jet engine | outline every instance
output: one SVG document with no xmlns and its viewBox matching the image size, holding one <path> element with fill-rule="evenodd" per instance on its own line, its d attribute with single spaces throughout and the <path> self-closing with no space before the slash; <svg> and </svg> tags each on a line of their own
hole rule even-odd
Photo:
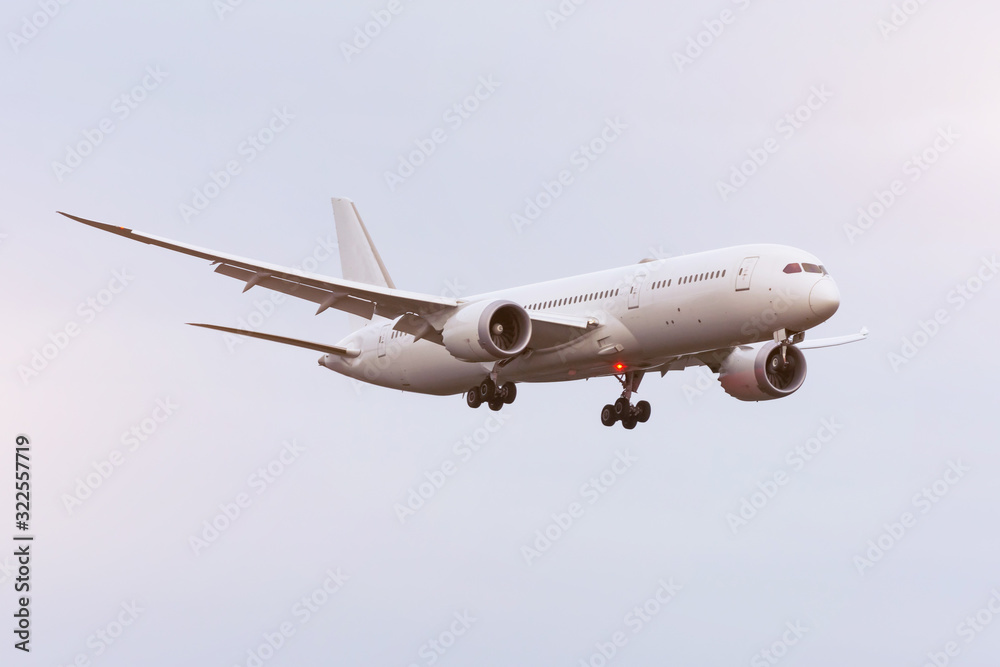
<svg viewBox="0 0 1000 667">
<path fill-rule="evenodd" d="M 532 330 L 530 317 L 524 308 L 511 301 L 500 300 L 496 301 L 472 303 L 462 308 L 447 321 L 442 331 L 443 345 L 451 355 L 463 361 L 486 362 L 512 357 L 525 349 L 530 339 Z"/>
<path fill-rule="evenodd" d="M 723 388 L 730 396 L 745 401 L 761 401 L 785 397 L 795 392 L 803 384 L 806 374 L 806 361 L 803 352 L 793 345 L 787 346 L 786 356 L 783 360 L 780 344 L 772 341 L 761 346 L 737 347 L 722 363 L 719 370 L 719 379 Z"/>
</svg>

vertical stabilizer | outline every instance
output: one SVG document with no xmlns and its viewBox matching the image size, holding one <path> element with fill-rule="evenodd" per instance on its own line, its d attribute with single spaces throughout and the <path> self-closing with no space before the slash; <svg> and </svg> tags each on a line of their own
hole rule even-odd
<svg viewBox="0 0 1000 667">
<path fill-rule="evenodd" d="M 368 232 L 363 223 L 353 202 L 346 198 L 334 198 L 332 200 L 343 278 L 348 280 L 390 288 L 396 288 Z M 350 315 L 352 327 L 356 329 L 368 322 L 362 318 Z"/>
</svg>

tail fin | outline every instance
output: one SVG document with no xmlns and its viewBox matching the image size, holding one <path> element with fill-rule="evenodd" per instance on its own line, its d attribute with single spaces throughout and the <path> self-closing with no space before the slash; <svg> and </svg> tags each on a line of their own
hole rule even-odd
<svg viewBox="0 0 1000 667">
<path fill-rule="evenodd" d="M 353 202 L 347 198 L 336 198 L 332 200 L 343 278 L 345 279 L 394 289 L 395 286 L 368 232 L 363 223 Z M 359 317 L 351 315 L 352 328 L 356 329 L 368 322 Z"/>
</svg>

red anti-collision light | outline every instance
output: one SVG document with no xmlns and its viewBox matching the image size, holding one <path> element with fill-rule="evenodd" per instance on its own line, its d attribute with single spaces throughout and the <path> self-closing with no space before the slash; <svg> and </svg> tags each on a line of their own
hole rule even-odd
<svg viewBox="0 0 1000 667">
<path fill-rule="evenodd" d="M 625 369 L 626 367 L 623 363 L 619 362 L 614 365 L 614 369 L 617 371 L 621 371 Z"/>
</svg>

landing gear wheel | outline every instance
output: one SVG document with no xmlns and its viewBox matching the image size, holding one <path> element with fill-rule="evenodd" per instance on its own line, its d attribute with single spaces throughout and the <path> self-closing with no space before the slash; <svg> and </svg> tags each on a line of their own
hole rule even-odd
<svg viewBox="0 0 1000 667">
<path fill-rule="evenodd" d="M 500 395 L 505 404 L 512 404 L 516 397 L 517 392 L 516 385 L 512 382 L 507 382 L 500 386 Z"/>
<path fill-rule="evenodd" d="M 466 393 L 466 397 L 467 405 L 471 408 L 478 408 L 482 403 L 478 386 L 470 389 Z"/>
<path fill-rule="evenodd" d="M 496 384 L 490 379 L 488 378 L 479 384 L 479 393 L 482 401 L 489 401 L 496 395 Z"/>
<path fill-rule="evenodd" d="M 615 378 L 621 383 L 623 389 L 620 397 L 612 404 L 605 405 L 601 415 L 602 423 L 606 426 L 611 426 L 617 421 L 621 421 L 624 429 L 633 430 L 638 423 L 647 421 L 650 417 L 651 407 L 648 401 L 639 401 L 636 405 L 632 405 L 631 400 L 633 394 L 637 391 L 645 371 L 627 371 L 620 374 L 615 374 Z M 621 370 L 624 364 L 615 365 Z"/>
<path fill-rule="evenodd" d="M 498 411 L 503 407 L 504 403 L 503 399 L 499 398 L 491 398 L 488 402 L 489 408 L 494 411 Z"/>
<path fill-rule="evenodd" d="M 603 407 L 601 414 L 601 418 L 602 424 L 609 427 L 613 426 L 617 419 L 613 405 L 608 404 Z"/>
<path fill-rule="evenodd" d="M 624 397 L 619 397 L 614 404 L 614 412 L 617 419 L 623 419 L 630 411 L 630 402 Z"/>
</svg>

